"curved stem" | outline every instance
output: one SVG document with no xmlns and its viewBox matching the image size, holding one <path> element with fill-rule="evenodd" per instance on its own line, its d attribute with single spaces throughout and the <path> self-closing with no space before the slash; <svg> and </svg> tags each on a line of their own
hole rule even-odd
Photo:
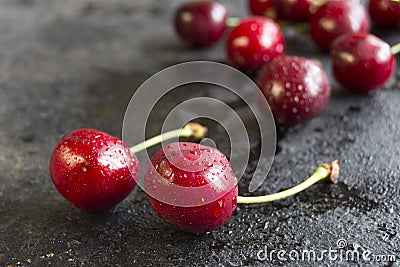
<svg viewBox="0 0 400 267">
<path fill-rule="evenodd" d="M 207 132 L 207 128 L 197 123 L 187 123 L 183 128 L 166 132 L 151 138 L 143 142 L 131 147 L 130 148 L 131 153 L 135 154 L 136 153 L 144 150 L 150 147 L 160 143 L 164 141 L 179 137 L 193 137 L 197 139 L 201 139 L 205 136 Z"/>
<path fill-rule="evenodd" d="M 399 43 L 395 44 L 395 45 L 391 47 L 391 51 L 393 55 L 395 55 L 399 53 L 400 51 L 400 43 Z"/>
<path fill-rule="evenodd" d="M 276 193 L 268 195 L 262 196 L 258 196 L 248 197 L 238 196 L 237 201 L 238 204 L 252 204 L 269 202 L 289 197 L 294 195 L 306 189 L 316 183 L 327 178 L 329 178 L 331 182 L 335 183 L 337 180 L 339 174 L 340 166 L 339 162 L 336 160 L 329 164 L 324 164 L 319 167 L 310 177 L 301 183 L 289 189 Z"/>
</svg>

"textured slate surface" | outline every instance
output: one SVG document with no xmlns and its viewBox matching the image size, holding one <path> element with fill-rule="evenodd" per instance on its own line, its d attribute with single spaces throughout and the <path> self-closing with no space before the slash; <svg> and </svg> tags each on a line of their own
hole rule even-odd
<svg viewBox="0 0 400 267">
<path fill-rule="evenodd" d="M 203 235 L 192 235 L 175 230 L 158 219 L 153 213 L 143 193 L 139 191 L 112 210 L 99 214 L 87 214 L 76 209 L 60 196 L 51 183 L 48 168 L 50 154 L 58 139 L 67 132 L 80 127 L 92 127 L 120 136 L 124 110 L 135 89 L 146 79 L 164 67 L 187 60 L 206 59 L 221 61 L 225 58 L 222 45 L 206 50 L 191 50 L 178 42 L 169 23 L 178 1 L 117 1 L 7 0 L 0 3 L 0 265 L 29 266 L 77 266 L 84 265 L 107 266 L 217 266 L 257 266 L 283 264 L 310 266 L 307 261 L 262 261 L 257 258 L 257 253 L 265 248 L 285 251 L 312 249 L 319 251 L 334 248 L 339 239 L 346 239 L 348 251 L 355 249 L 361 253 L 369 249 L 374 254 L 400 256 L 399 224 L 400 142 L 399 136 L 400 118 L 399 69 L 395 79 L 382 91 L 366 96 L 352 95 L 334 86 L 331 102 L 325 113 L 308 124 L 290 130 L 280 136 L 277 155 L 268 178 L 258 193 L 270 193 L 292 186 L 307 177 L 320 163 L 338 158 L 343 164 L 340 182 L 335 185 L 321 183 L 294 197 L 274 203 L 240 207 L 226 225 L 217 231 Z M 287 38 L 289 54 L 298 54 L 320 58 L 329 72 L 327 56 L 320 52 L 304 37 L 291 35 Z M 326 258 L 314 264 L 345 266 L 351 265 L 396 266 L 400 264 L 362 261 L 330 261 Z M 224 152 L 228 145 L 217 127 L 211 127 L 211 136 Z M 232 15 L 245 15 L 244 2 L 227 4 Z M 251 163 L 240 187 L 242 195 L 246 193 L 246 183 L 251 175 Z M 396 42 L 396 32 L 382 34 L 392 44 Z"/>
</svg>

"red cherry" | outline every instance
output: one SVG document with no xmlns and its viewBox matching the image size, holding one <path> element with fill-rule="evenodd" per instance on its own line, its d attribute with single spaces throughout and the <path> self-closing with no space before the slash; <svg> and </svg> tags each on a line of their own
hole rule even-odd
<svg viewBox="0 0 400 267">
<path fill-rule="evenodd" d="M 369 32 L 370 28 L 369 16 L 363 5 L 355 1 L 351 0 L 335 1 L 329 1 L 322 5 L 312 17 L 310 21 L 310 33 L 313 40 L 321 47 L 326 50 L 328 50 L 331 44 L 336 37 L 349 32 Z"/>
<path fill-rule="evenodd" d="M 259 74 L 257 84 L 265 96 L 278 123 L 286 127 L 293 126 L 297 124 L 306 122 L 319 114 L 324 110 L 328 103 L 331 89 L 328 78 L 324 70 L 315 62 L 305 58 L 288 56 L 284 56 L 274 60 L 263 68 Z"/>
<path fill-rule="evenodd" d="M 308 22 L 313 14 L 315 13 L 317 8 L 313 4 L 313 0 L 280 0 L 275 2 L 276 4 L 276 10 L 279 18 L 283 20 L 294 22 Z"/>
<path fill-rule="evenodd" d="M 394 55 L 392 54 L 390 46 L 385 42 L 379 38 L 371 34 L 363 33 L 349 33 L 339 37 L 332 43 L 331 53 L 333 73 L 338 82 L 351 91 L 356 92 L 368 92 L 377 89 L 384 84 L 392 75 L 396 67 L 396 63 Z"/>
<path fill-rule="evenodd" d="M 230 217 L 234 212 L 237 205 L 237 199 L 238 191 L 237 182 L 227 158 L 217 149 L 194 143 L 179 142 L 170 144 L 165 147 L 160 149 L 152 159 L 144 177 L 145 190 L 151 205 L 157 215 L 170 224 L 181 230 L 189 232 L 200 233 L 212 231 L 222 226 Z"/>
<path fill-rule="evenodd" d="M 262 67 L 266 63 L 283 54 L 285 50 L 285 46 L 282 33 L 278 25 L 272 20 L 267 18 L 255 16 L 256 17 L 250 17 L 242 20 L 238 26 L 233 29 L 228 38 L 227 45 L 227 53 L 230 60 L 240 68 L 247 71 L 255 71 Z"/>
<path fill-rule="evenodd" d="M 251 14 L 260 16 L 264 16 L 272 19 L 276 19 L 276 12 L 274 4 L 274 0 L 249 0 L 248 3 Z"/>
<path fill-rule="evenodd" d="M 226 28 L 227 12 L 225 6 L 220 3 L 211 1 L 197 1 L 185 3 L 177 11 L 175 17 L 175 29 L 180 38 L 194 46 L 209 46 L 217 42 L 222 36 Z"/>
<path fill-rule="evenodd" d="M 53 183 L 61 194 L 78 208 L 92 212 L 102 211 L 115 205 L 121 201 L 132 191 L 136 184 L 136 179 L 139 175 L 139 164 L 135 155 L 130 153 L 129 149 L 121 140 L 106 133 L 92 129 L 78 129 L 62 137 L 52 154 L 50 162 L 50 172 Z"/>
<path fill-rule="evenodd" d="M 370 0 L 369 5 L 369 11 L 372 21 L 380 28 L 384 29 L 388 29 L 400 27 L 400 4 L 392 2 L 389 0 Z"/>
</svg>

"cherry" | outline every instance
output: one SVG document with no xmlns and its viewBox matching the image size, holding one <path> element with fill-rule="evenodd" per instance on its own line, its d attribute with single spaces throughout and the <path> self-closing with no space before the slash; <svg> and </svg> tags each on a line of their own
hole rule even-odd
<svg viewBox="0 0 400 267">
<path fill-rule="evenodd" d="M 369 10 L 370 16 L 372 20 L 376 26 L 382 29 L 387 29 L 396 28 L 400 26 L 400 3 L 395 3 L 390 0 L 370 0 L 369 5 Z"/>
<path fill-rule="evenodd" d="M 196 47 L 209 46 L 216 43 L 222 36 L 226 28 L 227 12 L 225 6 L 220 3 L 211 1 L 195 1 L 183 4 L 177 11 L 175 17 L 175 28 L 177 33 L 181 39 Z"/>
<path fill-rule="evenodd" d="M 300 57 L 282 56 L 268 64 L 260 71 L 257 83 L 267 100 L 277 122 L 282 126 L 289 127 L 305 122 L 316 116 L 324 110 L 328 103 L 331 89 L 328 78 L 325 72 L 315 61 Z"/>
<path fill-rule="evenodd" d="M 240 68 L 246 71 L 255 71 L 262 67 L 266 63 L 283 54 L 285 50 L 285 46 L 282 33 L 278 25 L 272 20 L 264 17 L 254 16 L 242 20 L 239 25 L 232 30 L 228 38 L 226 47 L 228 56 L 231 61 Z"/>
<path fill-rule="evenodd" d="M 251 14 L 259 16 L 264 16 L 272 19 L 276 19 L 276 12 L 274 4 L 274 0 L 249 0 L 248 3 Z"/>
<path fill-rule="evenodd" d="M 339 37 L 333 42 L 330 53 L 331 53 L 333 73 L 338 82 L 349 90 L 355 92 L 363 93 L 378 89 L 381 86 L 392 76 L 396 67 L 396 61 L 390 47 L 386 42 L 371 34 L 363 33 L 349 33 Z"/>
<path fill-rule="evenodd" d="M 284 191 L 269 195 L 244 197 L 238 195 L 237 181 L 233 173 L 229 162 L 223 154 L 217 149 L 198 144 L 181 142 L 171 144 L 159 150 L 151 160 L 144 177 L 145 189 L 148 199 L 155 213 L 165 221 L 178 229 L 188 232 L 201 233 L 212 231 L 222 226 L 233 214 L 238 204 L 250 204 L 270 202 L 291 196 L 304 190 L 317 182 L 327 178 L 332 182 L 336 182 L 339 172 L 340 166 L 338 161 L 321 165 L 308 179 L 293 187 Z"/>
<path fill-rule="evenodd" d="M 280 0 L 275 2 L 276 4 L 276 10 L 279 18 L 283 20 L 294 22 L 308 22 L 313 14 L 315 13 L 317 8 L 314 4 L 314 0 Z"/>
<path fill-rule="evenodd" d="M 170 144 L 165 147 L 160 149 L 152 159 L 144 177 L 145 189 L 150 203 L 156 214 L 170 224 L 181 230 L 189 232 L 200 233 L 212 231 L 223 225 L 230 217 L 234 213 L 237 203 L 237 199 L 238 191 L 237 182 L 227 158 L 217 149 L 194 143 L 179 142 Z"/>
<path fill-rule="evenodd" d="M 115 205 L 121 201 L 132 191 L 136 184 L 136 179 L 139 175 L 139 163 L 135 155 L 130 153 L 129 149 L 121 140 L 106 133 L 92 129 L 78 129 L 62 137 L 52 154 L 50 162 L 50 172 L 52 180 L 57 189 L 63 196 L 77 207 L 90 212 L 95 212 L 107 209 Z"/>
<path fill-rule="evenodd" d="M 92 129 L 78 129 L 66 135 L 59 141 L 52 154 L 50 162 L 50 172 L 53 183 L 61 194 L 68 200 L 77 207 L 90 212 L 95 212 L 104 210 L 112 207 L 124 199 L 134 189 L 139 173 L 139 163 L 134 153 L 138 152 L 166 140 L 181 137 L 193 137 L 198 139 L 203 138 L 208 129 L 196 123 L 188 123 L 185 127 L 161 134 L 130 148 L 125 145 L 122 140 L 100 131 Z"/>
<path fill-rule="evenodd" d="M 311 17 L 310 24 L 310 34 L 315 43 L 324 49 L 328 50 L 333 40 L 340 35 L 350 32 L 369 32 L 370 26 L 369 17 L 363 5 L 355 1 L 349 0 L 344 0 L 342 1 L 329 1 L 322 5 L 315 14 Z"/>
</svg>

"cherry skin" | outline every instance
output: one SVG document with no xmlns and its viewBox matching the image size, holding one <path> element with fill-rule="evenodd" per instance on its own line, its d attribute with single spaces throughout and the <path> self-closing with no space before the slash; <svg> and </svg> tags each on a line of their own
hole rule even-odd
<svg viewBox="0 0 400 267">
<path fill-rule="evenodd" d="M 274 0 L 249 0 L 248 3 L 249 9 L 252 15 L 263 16 L 273 19 L 276 19 L 277 17 L 275 8 L 274 4 Z"/>
<path fill-rule="evenodd" d="M 355 1 L 351 0 L 335 1 L 329 1 L 322 5 L 312 17 L 310 21 L 310 33 L 313 40 L 317 44 L 323 49 L 328 51 L 331 44 L 336 37 L 349 32 L 369 32 L 370 28 L 370 24 L 369 17 L 366 10 L 363 5 Z"/>
<path fill-rule="evenodd" d="M 313 0 L 280 0 L 275 2 L 276 4 L 276 10 L 279 18 L 283 20 L 294 22 L 308 22 L 313 14 L 315 13 L 317 8 L 313 4 Z"/>
<path fill-rule="evenodd" d="M 242 20 L 239 25 L 232 30 L 228 38 L 226 47 L 228 56 L 231 61 L 241 69 L 247 71 L 256 71 L 262 67 L 266 63 L 283 54 L 285 50 L 284 38 L 278 25 L 273 20 L 258 16 L 254 16 Z"/>
<path fill-rule="evenodd" d="M 136 184 L 136 180 L 140 174 L 139 169 L 139 163 L 135 155 L 130 153 L 129 149 L 121 140 L 106 133 L 92 129 L 78 129 L 63 136 L 57 145 L 52 154 L 50 162 L 50 172 L 53 183 L 61 194 L 68 200 L 78 208 L 91 212 L 97 212 L 110 208 L 120 202 L 132 191 Z"/>
<path fill-rule="evenodd" d="M 370 17 L 376 26 L 382 29 L 390 29 L 400 27 L 400 4 L 392 2 L 389 0 L 370 0 L 368 8 L 369 8 Z"/>
<path fill-rule="evenodd" d="M 324 70 L 315 62 L 305 58 L 288 56 L 284 56 L 274 60 L 268 64 L 260 71 L 257 83 L 267 100 L 277 122 L 284 127 L 290 127 L 310 120 L 322 112 L 328 104 L 331 90 L 328 78 Z"/>
<path fill-rule="evenodd" d="M 227 158 L 217 149 L 194 143 L 179 142 L 170 144 L 160 149 L 152 159 L 144 176 L 144 186 L 149 201 L 156 214 L 166 222 L 183 231 L 195 233 L 202 233 L 212 231 L 222 226 L 232 215 L 236 209 L 238 192 L 237 182 Z"/>
<path fill-rule="evenodd" d="M 175 17 L 175 28 L 177 33 L 181 39 L 196 47 L 201 47 L 213 45 L 222 37 L 226 28 L 227 12 L 225 6 L 220 3 L 211 1 L 195 1 L 186 3 L 177 10 Z"/>
<path fill-rule="evenodd" d="M 390 46 L 384 41 L 374 35 L 365 33 L 349 33 L 339 37 L 333 42 L 331 50 L 332 67 L 333 73 L 337 81 L 346 88 L 351 91 L 361 93 L 365 93 L 380 88 L 393 75 L 396 65 L 395 56 L 392 54 Z"/>
</svg>

